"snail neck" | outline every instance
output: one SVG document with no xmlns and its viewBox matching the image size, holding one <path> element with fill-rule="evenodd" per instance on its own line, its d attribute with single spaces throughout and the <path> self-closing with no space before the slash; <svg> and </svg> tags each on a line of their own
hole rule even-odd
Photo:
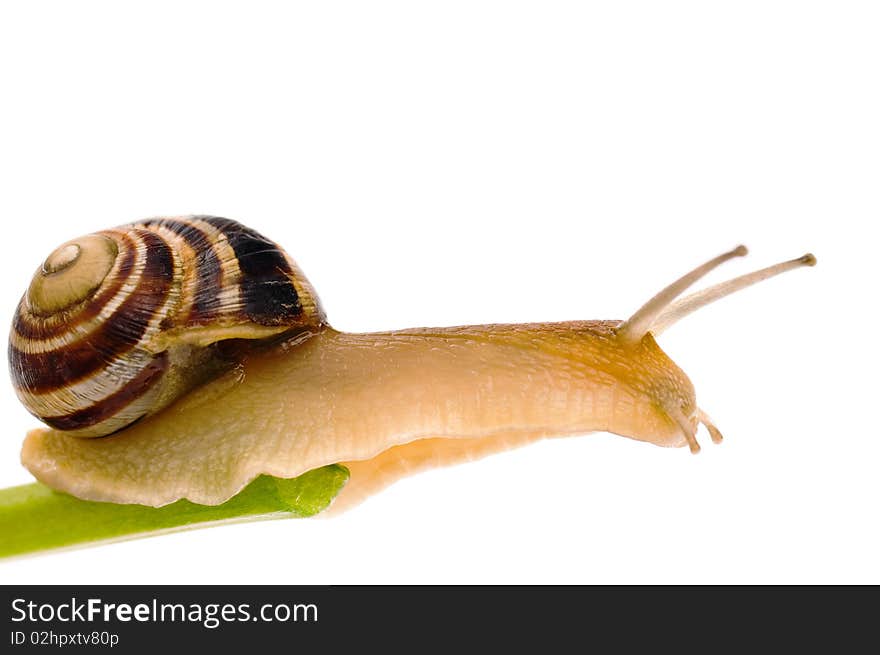
<svg viewBox="0 0 880 655">
<path fill-rule="evenodd" d="M 674 366 L 650 338 L 639 353 L 616 343 L 616 321 L 579 321 L 575 322 L 424 328 L 374 333 L 344 333 L 327 327 L 280 359 L 265 354 L 245 367 L 258 369 L 244 375 L 246 380 L 276 380 L 290 392 L 303 397 L 302 406 L 326 408 L 327 423 L 312 428 L 334 434 L 352 433 L 352 444 L 358 444 L 346 458 L 357 459 L 372 456 L 395 444 L 432 437 L 477 438 L 499 434 L 566 435 L 602 430 L 636 437 L 643 432 L 664 432 L 639 424 L 656 420 L 656 405 L 646 387 L 661 368 Z"/>
</svg>

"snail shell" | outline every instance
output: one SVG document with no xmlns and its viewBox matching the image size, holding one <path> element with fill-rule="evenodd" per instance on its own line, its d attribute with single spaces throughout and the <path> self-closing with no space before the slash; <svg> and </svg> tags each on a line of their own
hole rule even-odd
<svg viewBox="0 0 880 655">
<path fill-rule="evenodd" d="M 290 331 L 314 329 L 324 324 L 324 315 L 315 291 L 292 259 L 279 246 L 236 221 L 219 217 L 196 216 L 148 219 L 74 239 L 53 251 L 36 272 L 15 313 L 9 346 L 9 366 L 16 393 L 28 410 L 50 426 L 84 438 L 108 435 L 165 406 L 195 386 L 235 365 L 236 348 L 222 347 L 232 340 L 265 340 Z"/>
</svg>

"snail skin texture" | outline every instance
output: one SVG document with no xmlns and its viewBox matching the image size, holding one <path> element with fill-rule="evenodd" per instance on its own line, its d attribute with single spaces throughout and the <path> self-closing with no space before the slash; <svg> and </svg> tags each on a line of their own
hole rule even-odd
<svg viewBox="0 0 880 655">
<path fill-rule="evenodd" d="M 42 483 L 84 499 L 161 506 L 183 498 L 209 506 L 225 502 L 261 473 L 287 479 L 328 464 L 343 463 L 352 475 L 333 508 L 347 507 L 400 477 L 427 467 L 465 461 L 548 437 L 605 431 L 663 446 L 699 448 L 695 435 L 699 424 L 705 425 L 713 441 L 720 442 L 722 434 L 698 406 L 690 379 L 659 347 L 654 337 L 685 315 L 717 299 L 781 272 L 816 263 L 812 255 L 777 264 L 678 299 L 683 291 L 722 262 L 747 253 L 742 246 L 707 262 L 667 287 L 626 320 L 423 328 L 366 334 L 341 333 L 328 325 L 314 290 L 292 259 L 276 244 L 233 220 L 197 216 L 145 220 L 71 241 L 57 248 L 37 271 L 17 311 L 10 337 L 9 365 L 17 393 L 28 409 L 51 427 L 29 432 L 22 450 L 22 462 Z"/>
</svg>

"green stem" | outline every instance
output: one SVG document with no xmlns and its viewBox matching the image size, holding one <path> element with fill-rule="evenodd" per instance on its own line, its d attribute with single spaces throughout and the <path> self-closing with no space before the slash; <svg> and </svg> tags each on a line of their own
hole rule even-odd
<svg viewBox="0 0 880 655">
<path fill-rule="evenodd" d="M 64 494 L 37 483 L 0 490 L 0 558 L 100 541 L 118 540 L 162 532 L 195 528 L 235 520 L 244 521 L 271 518 L 309 517 L 325 509 L 349 478 L 348 469 L 339 465 L 331 465 L 310 471 L 296 478 L 288 479 L 260 476 L 238 494 L 221 505 L 213 506 L 200 505 L 181 500 L 161 508 L 87 501 Z"/>
</svg>

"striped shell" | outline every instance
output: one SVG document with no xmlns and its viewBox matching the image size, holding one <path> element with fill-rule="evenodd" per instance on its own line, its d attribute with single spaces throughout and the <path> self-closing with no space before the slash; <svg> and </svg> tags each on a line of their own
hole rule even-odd
<svg viewBox="0 0 880 655">
<path fill-rule="evenodd" d="M 149 219 L 75 239 L 57 248 L 38 269 L 14 316 L 9 345 L 10 371 L 17 394 L 29 411 L 52 427 L 77 436 L 90 437 L 108 435 L 165 406 L 194 386 L 234 366 L 236 348 L 216 345 L 234 339 L 265 339 L 293 329 L 318 328 L 325 319 L 314 289 L 290 257 L 281 248 L 258 233 L 234 221 L 218 217 L 196 216 Z"/>
</svg>

